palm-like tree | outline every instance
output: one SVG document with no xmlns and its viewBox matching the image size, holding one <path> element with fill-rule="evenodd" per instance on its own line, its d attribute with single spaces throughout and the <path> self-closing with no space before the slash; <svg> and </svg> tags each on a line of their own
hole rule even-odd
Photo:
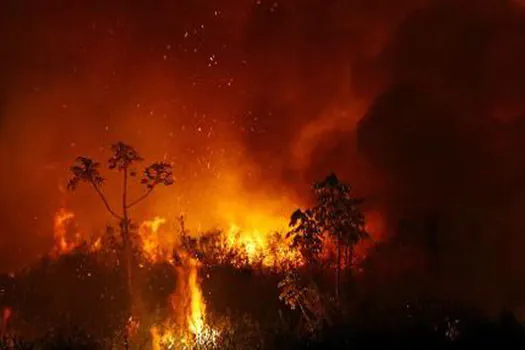
<svg viewBox="0 0 525 350">
<path fill-rule="evenodd" d="M 80 183 L 87 183 L 91 185 L 102 200 L 107 210 L 115 217 L 121 221 L 122 217 L 115 213 L 112 209 L 102 191 L 101 188 L 105 180 L 99 172 L 100 163 L 93 160 L 87 157 L 80 156 L 76 158 L 76 162 L 70 169 L 71 176 L 67 183 L 68 190 L 76 190 Z"/>
<path fill-rule="evenodd" d="M 119 141 L 111 147 L 113 153 L 111 157 L 108 161 L 108 168 L 112 170 L 117 170 L 123 174 L 123 186 L 121 207 L 122 209 L 120 213 L 114 210 L 108 201 L 102 189 L 105 182 L 104 178 L 99 171 L 100 163 L 83 156 L 77 157 L 76 162 L 70 168 L 71 177 L 68 181 L 67 186 L 68 190 L 74 190 L 82 183 L 90 184 L 101 199 L 109 213 L 118 220 L 121 230 L 126 266 L 126 271 L 128 286 L 128 290 L 131 306 L 133 306 L 132 265 L 132 256 L 130 230 L 131 230 L 131 221 L 128 214 L 129 209 L 145 199 L 150 195 L 157 185 L 163 185 L 168 186 L 173 184 L 173 179 L 172 168 L 170 164 L 161 162 L 153 164 L 145 168 L 141 182 L 142 184 L 146 185 L 146 192 L 134 200 L 128 203 L 128 181 L 130 176 L 135 178 L 136 172 L 132 167 L 143 159 L 134 148 Z"/>
</svg>

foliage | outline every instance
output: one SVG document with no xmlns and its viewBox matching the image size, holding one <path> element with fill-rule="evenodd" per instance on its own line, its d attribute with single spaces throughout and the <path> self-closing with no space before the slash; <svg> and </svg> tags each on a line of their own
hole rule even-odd
<svg viewBox="0 0 525 350">
<path fill-rule="evenodd" d="M 323 232 L 326 232 L 335 238 L 340 237 L 345 244 L 352 247 L 362 239 L 368 238 L 368 235 L 364 228 L 365 223 L 363 215 L 358 207 L 364 202 L 361 198 L 354 198 L 351 194 L 351 187 L 339 181 L 335 174 L 331 174 L 324 180 L 318 183 L 314 184 L 313 188 L 316 196 L 316 204 L 313 210 L 316 221 L 320 226 Z"/>
<path fill-rule="evenodd" d="M 68 181 L 67 186 L 68 190 L 75 190 L 80 183 L 84 182 L 92 185 L 95 189 L 106 205 L 107 209 L 115 216 L 122 220 L 124 214 L 118 215 L 113 211 L 101 189 L 104 184 L 105 180 L 99 171 L 100 163 L 84 156 L 79 156 L 76 160 L 75 164 L 70 167 L 71 176 Z M 172 185 L 174 182 L 171 165 L 164 162 L 156 162 L 146 167 L 143 172 L 142 184 L 146 185 L 147 192 L 134 201 L 122 203 L 124 210 L 133 206 L 147 197 L 156 186 L 160 184 L 167 186 Z M 131 167 L 134 163 L 144 160 L 134 148 L 121 142 L 119 142 L 111 146 L 113 153 L 111 157 L 108 161 L 108 168 L 111 170 L 115 169 L 135 177 L 137 173 Z M 127 192 L 127 187 L 125 187 L 123 192 Z"/>
<path fill-rule="evenodd" d="M 113 153 L 112 157 L 108 161 L 108 168 L 112 170 L 112 169 L 116 169 L 119 171 L 123 171 L 128 169 L 133 163 L 138 162 L 143 160 L 143 159 L 134 148 L 121 142 L 112 145 L 111 149 Z"/>
<path fill-rule="evenodd" d="M 325 233 L 349 247 L 355 246 L 360 240 L 369 237 L 364 228 L 365 224 L 364 217 L 359 208 L 364 200 L 351 196 L 351 187 L 339 181 L 335 174 L 331 174 L 324 180 L 313 185 L 313 190 L 315 197 L 315 203 L 313 207 L 305 210 L 297 209 L 291 216 L 290 225 L 291 229 L 287 235 L 293 238 L 293 245 L 299 249 L 310 261 L 316 261 L 321 252 L 323 236 Z"/>
<path fill-rule="evenodd" d="M 68 181 L 67 188 L 71 190 L 75 190 L 81 182 L 85 182 L 93 185 L 98 187 L 103 185 L 104 179 L 101 175 L 99 171 L 100 163 L 93 160 L 87 157 L 80 156 L 76 158 L 76 163 L 70 169 L 72 176 Z"/>
<path fill-rule="evenodd" d="M 321 295 L 318 288 L 312 280 L 305 282 L 296 271 L 290 271 L 278 285 L 280 292 L 279 299 L 281 300 L 293 310 L 298 309 L 300 310 L 306 322 L 306 328 L 308 332 L 313 333 L 318 332 L 321 328 L 324 321 L 329 319 L 325 308 L 322 301 Z"/>
<path fill-rule="evenodd" d="M 288 237 L 293 236 L 292 245 L 293 247 L 298 249 L 310 264 L 316 262 L 322 249 L 322 229 L 316 220 L 315 213 L 312 209 L 305 210 L 304 212 L 298 209 L 291 215 L 290 226 L 292 227 L 291 231 L 287 234 Z"/>
</svg>

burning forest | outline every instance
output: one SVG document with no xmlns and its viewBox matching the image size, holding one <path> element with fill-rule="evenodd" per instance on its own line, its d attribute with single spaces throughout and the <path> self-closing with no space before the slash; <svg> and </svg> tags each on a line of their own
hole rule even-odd
<svg viewBox="0 0 525 350">
<path fill-rule="evenodd" d="M 325 349 L 391 347 L 426 349 L 493 347 L 522 349 L 525 345 L 525 290 L 524 237 L 525 158 L 521 151 L 525 133 L 525 2 L 518 0 L 375 0 L 123 1 L 4 0 L 0 5 L 0 200 L 0 349 Z"/>
</svg>

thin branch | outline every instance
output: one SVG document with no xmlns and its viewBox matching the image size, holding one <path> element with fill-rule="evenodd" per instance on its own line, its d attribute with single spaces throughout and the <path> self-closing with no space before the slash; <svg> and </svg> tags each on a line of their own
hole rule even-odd
<svg viewBox="0 0 525 350">
<path fill-rule="evenodd" d="M 132 207 L 140 202 L 146 198 L 153 192 L 154 186 L 151 186 L 148 191 L 138 198 L 126 206 L 127 210 L 128 209 Z"/>
<path fill-rule="evenodd" d="M 111 208 L 107 200 L 104 195 L 96 185 L 92 182 L 91 183 L 92 185 L 95 190 L 98 194 L 102 200 L 108 211 L 116 218 L 120 220 L 122 220 L 122 217 L 115 213 Z"/>
</svg>

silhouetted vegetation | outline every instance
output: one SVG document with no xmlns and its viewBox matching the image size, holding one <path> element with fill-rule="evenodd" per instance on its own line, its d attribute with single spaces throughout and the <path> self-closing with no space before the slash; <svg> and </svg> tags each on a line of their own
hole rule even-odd
<svg viewBox="0 0 525 350">
<path fill-rule="evenodd" d="M 150 326 L 168 317 L 171 310 L 169 297 L 179 282 L 172 264 L 177 264 L 178 255 L 187 254 L 201 262 L 202 287 L 210 317 L 206 321 L 221 330 L 219 338 L 214 341 L 214 349 L 364 349 L 388 347 L 410 349 L 469 349 L 478 347 L 521 348 L 525 345 L 525 330 L 510 312 L 502 312 L 499 317 L 490 317 L 481 310 L 460 300 L 439 297 L 417 269 L 418 259 L 391 275 L 380 270 L 387 265 L 383 260 L 401 256 L 410 248 L 407 224 L 400 225 L 400 231 L 394 239 L 375 245 L 362 265 L 356 266 L 352 258 L 356 244 L 367 237 L 360 208 L 362 200 L 350 196 L 350 187 L 333 175 L 314 185 L 315 202 L 312 207 L 292 213 L 290 224 L 291 230 L 287 234 L 275 233 L 272 239 L 277 248 L 290 236 L 292 245 L 303 253 L 307 264 L 299 266 L 265 266 L 258 264 L 225 245 L 220 231 L 202 233 L 196 239 L 187 235 L 181 218 L 181 246 L 173 254 L 173 263 L 154 263 L 139 256 L 129 260 L 135 273 L 134 289 L 142 308 L 151 317 L 143 320 L 133 348 L 149 349 Z M 120 339 L 127 339 L 123 327 L 129 316 L 127 297 L 129 286 L 123 283 L 129 272 L 122 269 L 119 260 L 120 252 L 114 231 L 108 227 L 100 250 L 92 251 L 81 245 L 69 253 L 56 257 L 45 257 L 38 263 L 14 275 L 0 276 L 0 307 L 8 307 L 17 311 L 2 323 L 1 349 L 105 349 L 125 346 Z M 117 213 L 111 209 L 100 188 L 104 181 L 98 170 L 99 164 L 82 156 L 72 170 L 74 175 L 69 184 L 74 187 L 86 181 L 95 189 L 113 215 L 129 222 L 126 210 L 148 196 L 157 184 L 172 184 L 170 167 L 160 164 L 146 168 L 144 182 L 149 189 L 135 201 L 124 201 L 124 213 Z M 130 165 L 141 158 L 128 146 L 120 144 L 114 148 L 116 155 L 110 161 L 110 168 L 116 168 L 131 175 Z M 324 240 L 335 242 L 335 257 L 326 254 Z M 426 225 L 423 230 L 432 236 L 434 226 Z M 122 240 L 126 239 L 127 225 L 121 226 Z M 206 349 L 206 344 L 202 343 L 199 348 Z"/>
<path fill-rule="evenodd" d="M 125 266 L 128 286 L 128 292 L 130 296 L 130 302 L 133 303 L 132 292 L 133 292 L 132 275 L 132 251 L 131 232 L 134 228 L 131 218 L 129 216 L 129 210 L 136 205 L 148 197 L 158 185 L 163 185 L 168 186 L 174 183 L 171 165 L 163 162 L 154 163 L 144 169 L 142 179 L 139 181 L 146 186 L 146 192 L 135 200 L 128 200 L 128 182 L 129 177 L 137 177 L 137 171 L 133 168 L 137 162 L 144 160 L 134 148 L 121 142 L 118 142 L 110 147 L 113 153 L 111 157 L 108 161 L 108 168 L 111 170 L 116 170 L 122 173 L 123 179 L 123 187 L 122 194 L 121 211 L 117 211 L 112 208 L 103 192 L 102 188 L 105 180 L 99 171 L 100 163 L 87 157 L 81 156 L 77 158 L 76 163 L 70 168 L 71 176 L 67 184 L 67 188 L 74 191 L 80 183 L 86 183 L 90 185 L 99 196 L 110 214 L 118 220 L 123 244 Z"/>
</svg>

